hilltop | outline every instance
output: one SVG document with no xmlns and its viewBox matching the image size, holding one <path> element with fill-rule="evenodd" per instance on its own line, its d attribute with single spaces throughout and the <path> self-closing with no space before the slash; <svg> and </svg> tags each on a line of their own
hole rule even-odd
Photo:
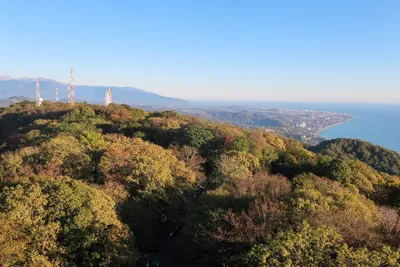
<svg viewBox="0 0 400 267">
<path fill-rule="evenodd" d="M 356 157 L 348 157 L 349 149 L 342 152 L 338 149 L 332 154 L 316 151 L 295 140 L 264 131 L 239 128 L 226 123 L 215 123 L 173 111 L 151 112 L 125 105 L 112 104 L 108 107 L 78 103 L 73 107 L 68 104 L 45 102 L 38 109 L 33 102 L 25 101 L 0 110 L 0 266 L 145 266 L 150 259 L 164 266 L 294 266 L 390 266 L 400 263 L 399 237 L 400 177 L 377 170 L 376 161 L 361 161 Z M 376 159 L 389 157 L 387 153 L 376 148 Z M 358 142 L 354 142 L 351 149 L 357 151 Z"/>
<path fill-rule="evenodd" d="M 357 139 L 340 138 L 336 139 L 323 141 L 312 149 L 315 152 L 335 157 L 342 157 L 345 159 L 356 159 L 368 164 L 377 170 L 394 175 L 400 175 L 400 154 L 396 152 L 383 147 L 372 144 L 372 143 Z"/>
<path fill-rule="evenodd" d="M 75 85 L 75 93 L 77 99 L 91 103 L 103 103 L 105 91 L 107 88 L 111 88 L 114 102 L 119 103 L 123 103 L 131 105 L 149 105 L 171 107 L 177 107 L 189 105 L 186 101 L 181 99 L 167 97 L 132 87 L 99 86 Z M 35 99 L 35 78 L 21 78 L 15 79 L 9 76 L 2 75 L 0 78 L 0 98 L 8 98 L 17 95 Z M 59 87 L 59 100 L 67 100 L 67 84 L 52 79 L 40 78 L 40 87 L 41 97 L 46 100 L 55 101 L 55 88 Z"/>
</svg>

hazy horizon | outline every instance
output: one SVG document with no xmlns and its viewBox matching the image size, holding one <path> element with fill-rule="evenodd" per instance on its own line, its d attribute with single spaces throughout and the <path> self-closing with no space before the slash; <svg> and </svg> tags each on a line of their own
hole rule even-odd
<svg viewBox="0 0 400 267">
<path fill-rule="evenodd" d="M 396 105 L 400 105 L 400 102 L 396 102 L 384 101 L 380 102 L 376 101 L 350 101 L 320 100 L 322 101 L 314 100 L 301 100 L 279 99 L 273 100 L 275 99 L 241 99 L 243 100 L 235 99 L 229 99 L 229 96 L 222 99 L 193 99 L 189 98 L 173 97 L 174 98 L 182 99 L 192 103 L 203 104 L 213 104 L 218 103 L 218 105 L 251 105 L 255 104 L 276 103 L 301 103 L 305 104 L 308 103 L 312 104 L 317 103 L 321 104 L 325 103 L 330 104 L 369 104 Z M 20 77 L 14 77 L 10 75 L 0 73 L 0 77 L 7 77 L 13 80 L 23 79 L 34 80 L 37 78 L 59 82 L 64 84 L 68 84 L 68 81 L 61 81 L 53 79 L 49 77 L 30 77 L 26 76 Z M 127 85 L 123 86 L 108 85 L 96 84 L 91 85 L 85 84 L 74 84 L 77 86 L 89 86 L 100 87 L 123 88 L 133 88 L 141 90 L 152 93 L 154 92 L 152 91 Z M 158 94 L 165 97 L 172 97 L 168 95 Z"/>
<path fill-rule="evenodd" d="M 375 103 L 400 103 L 400 38 L 398 31 L 400 24 L 400 1 L 336 1 L 331 3 L 318 1 L 286 1 L 282 2 L 256 1 L 232 1 L 228 3 L 220 1 L 189 2 L 185 1 L 157 1 L 150 3 L 139 1 L 100 2 L 96 1 L 71 1 L 63 3 L 50 1 L 6 1 L 2 2 L 3 15 L 0 19 L 0 23 L 7 26 L 2 29 L 0 47 L 2 61 L 0 74 L 16 77 L 45 77 L 62 82 L 68 82 L 69 68 L 74 67 L 76 84 L 103 86 L 130 86 L 165 96 L 200 101 L 275 101 L 352 103 L 356 102 Z"/>
</svg>

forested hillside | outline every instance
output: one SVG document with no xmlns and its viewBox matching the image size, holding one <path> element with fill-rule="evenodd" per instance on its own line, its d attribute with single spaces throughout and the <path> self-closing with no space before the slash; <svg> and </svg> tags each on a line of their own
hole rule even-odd
<svg viewBox="0 0 400 267">
<path fill-rule="evenodd" d="M 69 104 L 44 102 L 38 109 L 34 103 L 26 101 L 0 110 L 0 266 L 145 266 L 150 261 L 153 266 L 240 266 L 400 266 L 400 179 L 394 170 L 400 166 L 389 156 L 385 163 L 354 155 L 341 147 L 330 153 L 322 147 L 315 153 L 296 140 L 284 138 L 274 134 L 203 121 L 199 118 L 181 115 L 172 111 L 150 113 L 124 105 L 111 104 L 107 107 L 77 103 L 73 109 Z"/>
<path fill-rule="evenodd" d="M 362 140 L 348 139 L 334 139 L 332 140 L 324 141 L 313 149 L 315 152 L 335 157 L 341 157 L 345 159 L 357 159 L 368 164 L 377 170 L 391 174 L 400 175 L 400 154 L 396 152 L 373 144 Z"/>
</svg>

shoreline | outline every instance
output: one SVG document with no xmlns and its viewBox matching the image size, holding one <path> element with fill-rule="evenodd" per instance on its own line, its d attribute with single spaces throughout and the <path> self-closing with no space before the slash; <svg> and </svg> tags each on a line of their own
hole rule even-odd
<svg viewBox="0 0 400 267">
<path fill-rule="evenodd" d="M 318 130 L 316 134 L 317 136 L 325 138 L 326 137 L 324 137 L 320 135 L 321 131 L 325 130 L 326 129 L 334 127 L 351 121 L 355 118 L 352 115 L 351 118 L 342 122 L 336 123 L 332 125 L 324 127 Z"/>
</svg>

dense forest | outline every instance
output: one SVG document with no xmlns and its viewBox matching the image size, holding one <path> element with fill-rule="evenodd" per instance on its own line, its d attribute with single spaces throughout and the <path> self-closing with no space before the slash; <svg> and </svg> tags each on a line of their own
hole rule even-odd
<svg viewBox="0 0 400 267">
<path fill-rule="evenodd" d="M 400 154 L 385 148 L 373 144 L 362 140 L 348 139 L 335 139 L 331 140 L 328 140 L 321 143 L 312 150 L 319 153 L 335 157 L 341 157 L 345 159 L 357 159 L 368 164 L 377 170 L 383 172 L 395 175 L 400 175 Z"/>
<path fill-rule="evenodd" d="M 400 266 L 400 188 L 399 155 L 367 143 L 349 140 L 328 142 L 311 148 L 297 141 L 270 133 L 208 122 L 196 117 L 181 115 L 173 111 L 148 112 L 125 105 L 112 104 L 107 107 L 77 103 L 74 108 L 67 104 L 45 102 L 38 109 L 33 102 L 25 101 L 0 110 L 0 266 L 266 266 Z"/>
</svg>

